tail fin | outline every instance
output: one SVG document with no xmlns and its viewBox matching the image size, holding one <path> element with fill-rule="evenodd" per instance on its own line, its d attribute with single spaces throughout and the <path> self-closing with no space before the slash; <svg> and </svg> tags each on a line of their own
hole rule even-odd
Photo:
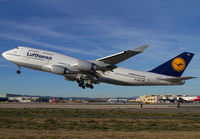
<svg viewBox="0 0 200 139">
<path fill-rule="evenodd" d="M 181 77 L 181 76 L 187 67 L 194 55 L 193 53 L 185 52 L 183 52 L 183 53 L 177 56 L 163 64 L 155 68 L 148 72 L 151 72 L 164 75 L 172 76 L 177 77 Z"/>
</svg>

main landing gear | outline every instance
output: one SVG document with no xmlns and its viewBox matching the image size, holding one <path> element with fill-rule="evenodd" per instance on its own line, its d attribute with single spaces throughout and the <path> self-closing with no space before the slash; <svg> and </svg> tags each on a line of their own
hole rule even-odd
<svg viewBox="0 0 200 139">
<path fill-rule="evenodd" d="M 21 74 L 21 66 L 17 65 L 18 68 L 16 72 L 17 74 Z"/>
<path fill-rule="evenodd" d="M 89 88 L 93 89 L 93 87 L 92 83 L 88 81 L 86 84 L 85 81 L 82 79 L 78 79 L 76 80 L 80 88 L 81 86 L 84 90 L 86 87 Z"/>
</svg>

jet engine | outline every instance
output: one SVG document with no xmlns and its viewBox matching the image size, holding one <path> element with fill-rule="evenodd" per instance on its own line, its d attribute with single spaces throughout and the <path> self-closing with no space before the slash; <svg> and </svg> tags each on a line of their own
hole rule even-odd
<svg viewBox="0 0 200 139">
<path fill-rule="evenodd" d="M 78 60 L 78 61 L 77 65 L 76 65 L 79 70 L 82 71 L 88 71 L 86 72 L 91 71 L 95 71 L 100 69 L 100 67 L 93 63 L 81 60 Z"/>
<path fill-rule="evenodd" d="M 52 71 L 53 73 L 62 75 L 71 73 L 71 71 L 65 67 L 57 65 L 53 65 L 51 69 L 51 73 Z"/>
</svg>

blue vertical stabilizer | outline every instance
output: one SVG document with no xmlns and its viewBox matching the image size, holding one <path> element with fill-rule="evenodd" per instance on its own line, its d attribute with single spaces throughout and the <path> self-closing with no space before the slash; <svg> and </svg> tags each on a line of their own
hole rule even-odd
<svg viewBox="0 0 200 139">
<path fill-rule="evenodd" d="M 163 64 L 155 68 L 148 72 L 151 72 L 164 75 L 177 77 L 181 77 L 181 76 L 187 67 L 194 55 L 193 53 L 185 52 L 183 52 L 183 53 L 177 56 Z"/>
</svg>

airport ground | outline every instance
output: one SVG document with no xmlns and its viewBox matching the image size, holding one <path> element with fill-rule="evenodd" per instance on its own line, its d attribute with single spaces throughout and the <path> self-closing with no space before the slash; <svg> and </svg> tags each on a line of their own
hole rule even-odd
<svg viewBox="0 0 200 139">
<path fill-rule="evenodd" d="M 7 104 L 0 104 L 0 138 L 15 138 L 19 139 L 24 138 L 50 138 L 54 139 L 61 138 L 149 138 L 147 139 L 156 138 L 185 138 L 195 139 L 200 137 L 200 104 L 181 104 L 181 108 L 177 108 L 177 104 L 171 104 L 145 105 L 141 109 L 139 105 L 132 105 L 128 104 L 122 105 L 113 105 L 77 104 L 54 104 L 50 103 L 16 104 L 9 103 Z"/>
</svg>

